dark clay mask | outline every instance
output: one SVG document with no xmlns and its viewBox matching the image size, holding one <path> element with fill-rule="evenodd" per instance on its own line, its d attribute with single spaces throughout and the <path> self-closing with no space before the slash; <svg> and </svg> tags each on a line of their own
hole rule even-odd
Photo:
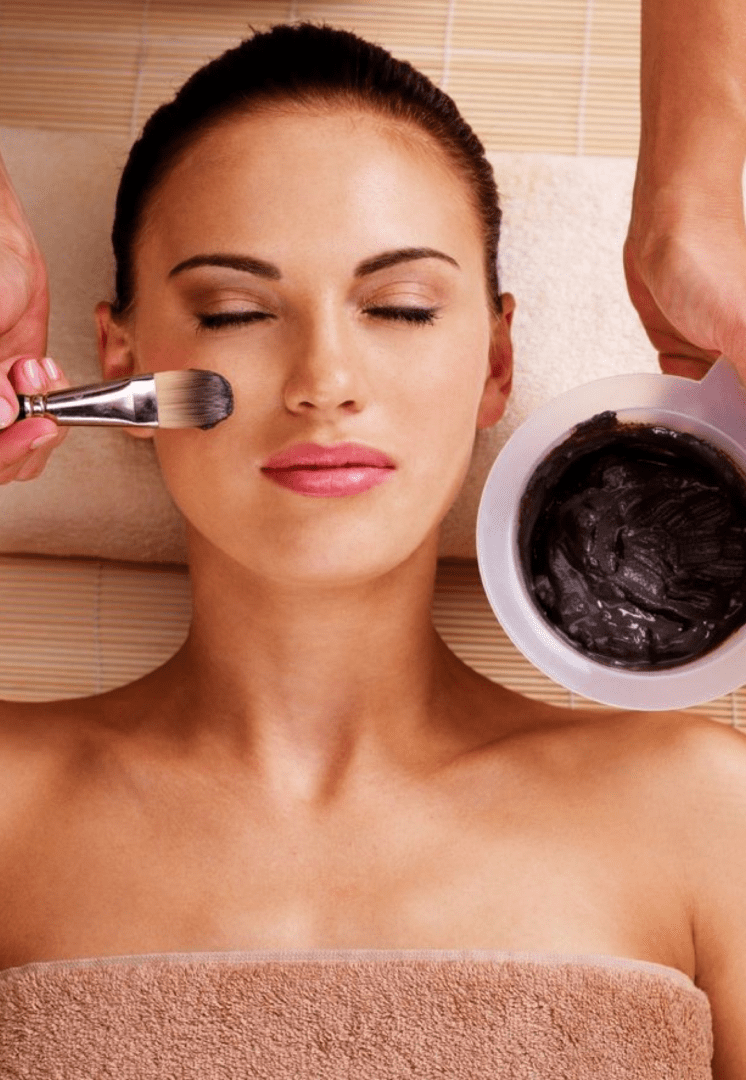
<svg viewBox="0 0 746 1080">
<path fill-rule="evenodd" d="M 570 437 L 552 451 L 534 472 L 521 502 L 518 541 L 523 574 L 534 601 L 548 622 L 574 647 L 604 664 L 645 671 L 678 666 L 711 651 L 746 621 L 746 483 L 740 472 L 722 452 L 695 436 L 656 426 L 619 423 L 614 412 L 605 412 L 576 427 Z"/>
</svg>

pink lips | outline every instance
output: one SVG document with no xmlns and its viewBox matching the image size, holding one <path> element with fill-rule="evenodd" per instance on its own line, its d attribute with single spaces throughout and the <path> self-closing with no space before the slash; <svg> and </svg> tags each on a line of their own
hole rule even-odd
<svg viewBox="0 0 746 1080">
<path fill-rule="evenodd" d="M 269 478 L 281 485 L 300 494 L 322 497 L 336 497 L 352 495 L 366 491 L 382 482 L 391 475 L 395 467 L 390 458 L 381 451 L 354 443 L 339 443 L 327 446 L 311 443 L 299 443 L 289 447 L 267 460 L 262 466 L 262 472 Z"/>
</svg>

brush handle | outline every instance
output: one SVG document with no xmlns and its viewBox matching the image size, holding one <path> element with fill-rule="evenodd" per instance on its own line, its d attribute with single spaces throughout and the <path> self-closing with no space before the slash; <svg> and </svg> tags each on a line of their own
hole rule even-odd
<svg viewBox="0 0 746 1080">
<path fill-rule="evenodd" d="M 19 395 L 19 419 L 36 416 L 50 418 L 65 426 L 117 426 L 158 427 L 157 399 L 152 375 L 145 375 L 66 389 L 38 395 Z"/>
</svg>

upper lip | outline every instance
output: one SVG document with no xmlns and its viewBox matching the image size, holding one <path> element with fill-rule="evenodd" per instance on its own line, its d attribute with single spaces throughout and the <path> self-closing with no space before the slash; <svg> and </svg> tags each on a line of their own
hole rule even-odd
<svg viewBox="0 0 746 1080">
<path fill-rule="evenodd" d="M 382 468 L 394 468 L 394 463 L 385 453 L 374 448 L 350 442 L 342 442 L 329 445 L 323 445 L 307 442 L 294 444 L 286 448 L 263 463 L 262 469 L 321 468 L 330 468 L 350 466 L 364 466 Z"/>
</svg>

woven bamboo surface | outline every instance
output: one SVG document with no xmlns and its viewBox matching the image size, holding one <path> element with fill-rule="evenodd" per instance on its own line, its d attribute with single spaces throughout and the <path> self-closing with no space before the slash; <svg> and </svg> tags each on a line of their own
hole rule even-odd
<svg viewBox="0 0 746 1080">
<path fill-rule="evenodd" d="M 302 19 L 325 22 L 357 31 L 414 63 L 453 96 L 490 150 L 629 155 L 637 152 L 638 130 L 639 4 L 633 0 L 413 0 L 409 2 L 313 2 L 306 0 L 84 0 L 5 0 L 0 5 L 0 124 L 123 133 L 134 137 L 149 113 L 172 93 L 197 66 L 247 36 L 251 27 L 262 28 L 275 22 Z"/>
</svg>

